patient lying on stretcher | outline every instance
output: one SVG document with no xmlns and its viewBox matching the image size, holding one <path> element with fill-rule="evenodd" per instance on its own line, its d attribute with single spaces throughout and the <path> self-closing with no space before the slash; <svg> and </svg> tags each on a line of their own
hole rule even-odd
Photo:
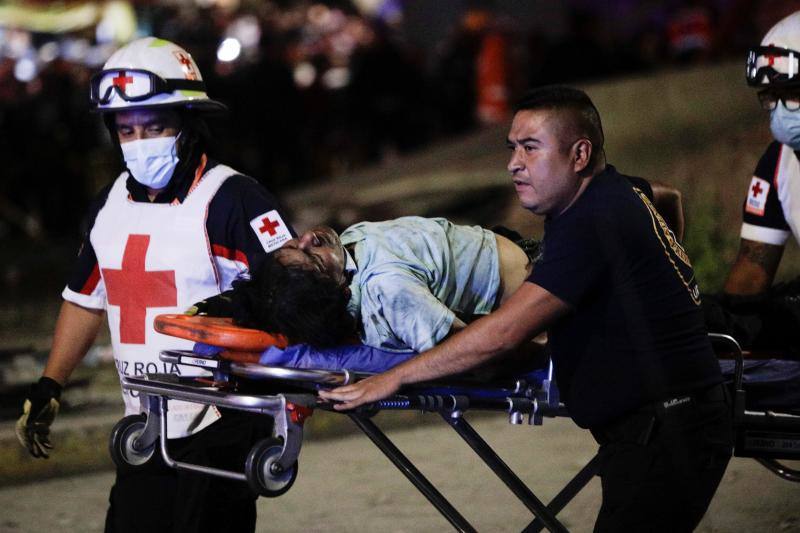
<svg viewBox="0 0 800 533">
<path fill-rule="evenodd" d="M 240 284 L 234 294 L 237 321 L 241 324 L 284 335 L 291 344 L 326 349 L 360 341 L 374 357 L 409 358 L 409 354 L 429 349 L 476 317 L 487 314 L 502 304 L 529 276 L 539 250 L 538 244 L 506 230 L 508 237 L 479 227 L 456 225 L 442 218 L 403 217 L 395 220 L 357 223 L 339 234 L 329 227 L 317 227 L 292 240 L 275 252 L 250 281 Z M 680 195 L 676 189 L 662 185 L 653 186 L 638 177 L 632 185 L 643 190 L 675 228 L 678 236 L 682 235 L 683 221 Z M 533 351 L 539 364 L 544 364 L 543 346 L 533 343 L 526 351 Z M 530 362 L 531 353 L 518 355 L 521 360 Z M 512 366 L 507 359 L 502 366 Z"/>
<path fill-rule="evenodd" d="M 355 224 L 339 235 L 329 227 L 314 228 L 277 251 L 249 281 L 239 285 L 233 295 L 235 317 L 240 324 L 287 336 L 291 345 L 303 344 L 306 349 L 332 349 L 361 341 L 366 348 L 359 356 L 385 359 L 380 366 L 385 369 L 387 358 L 398 363 L 418 352 L 429 348 L 464 326 L 474 317 L 487 314 L 500 305 L 521 285 L 530 273 L 538 246 L 530 240 L 517 243 L 506 237 L 480 227 L 455 225 L 444 219 L 404 217 L 396 220 Z M 542 346 L 534 344 L 516 358 L 528 368 L 535 363 L 542 367 L 545 363 Z M 265 353 L 264 364 L 280 364 L 288 355 L 275 349 Z M 509 370 L 518 366 L 507 360 L 502 365 Z"/>
</svg>

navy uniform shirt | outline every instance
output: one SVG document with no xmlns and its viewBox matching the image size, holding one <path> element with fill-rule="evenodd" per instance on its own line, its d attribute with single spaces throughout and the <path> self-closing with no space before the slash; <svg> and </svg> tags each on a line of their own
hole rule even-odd
<svg viewBox="0 0 800 533">
<path fill-rule="evenodd" d="M 700 304 L 699 291 L 689 259 L 644 192 L 609 165 L 602 173 L 598 174 L 571 207 L 559 216 L 546 220 L 542 256 L 528 280 L 544 288 L 572 307 L 571 311 L 550 328 L 549 337 L 559 389 L 573 419 L 582 428 L 598 428 L 647 404 L 716 384 L 722 381 L 719 367 L 707 336 Z"/>
</svg>

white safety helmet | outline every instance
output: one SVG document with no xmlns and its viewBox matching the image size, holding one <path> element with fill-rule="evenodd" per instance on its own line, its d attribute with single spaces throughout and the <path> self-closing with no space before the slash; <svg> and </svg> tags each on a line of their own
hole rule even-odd
<svg viewBox="0 0 800 533">
<path fill-rule="evenodd" d="M 132 42 L 116 51 L 105 64 L 102 71 L 92 77 L 90 84 L 90 99 L 96 111 L 105 112 L 154 107 L 184 107 L 206 112 L 220 112 L 228 110 L 225 105 L 208 97 L 200 71 L 191 55 L 182 48 L 169 41 L 152 37 L 146 37 Z"/>
<path fill-rule="evenodd" d="M 746 77 L 748 85 L 755 87 L 768 88 L 791 88 L 800 86 L 800 10 L 781 20 L 769 30 L 762 40 L 761 45 L 750 49 L 747 60 Z"/>
</svg>

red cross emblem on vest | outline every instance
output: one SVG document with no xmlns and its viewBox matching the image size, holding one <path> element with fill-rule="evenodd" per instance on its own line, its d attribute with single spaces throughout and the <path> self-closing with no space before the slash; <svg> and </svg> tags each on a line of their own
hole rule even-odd
<svg viewBox="0 0 800 533">
<path fill-rule="evenodd" d="M 273 221 L 268 217 L 264 217 L 262 220 L 262 226 L 258 229 L 262 234 L 267 232 L 270 236 L 274 236 L 276 234 L 276 230 L 280 225 L 280 221 Z"/>
<path fill-rule="evenodd" d="M 752 186 L 752 190 L 753 196 L 754 198 L 758 197 L 763 191 L 761 187 L 759 182 L 757 182 Z"/>
<path fill-rule="evenodd" d="M 177 305 L 177 294 L 174 270 L 149 271 L 145 270 L 145 260 L 150 240 L 150 235 L 139 235 L 133 234 L 128 237 L 123 256 L 121 269 L 101 269 L 107 292 L 108 303 L 120 307 L 120 342 L 128 344 L 145 344 L 146 312 L 148 308 L 161 307 L 173 307 Z"/>
</svg>

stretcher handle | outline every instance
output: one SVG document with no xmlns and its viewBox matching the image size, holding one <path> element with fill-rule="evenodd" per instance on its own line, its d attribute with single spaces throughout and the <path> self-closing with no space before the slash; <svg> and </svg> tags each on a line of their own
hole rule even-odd
<svg viewBox="0 0 800 533">
<path fill-rule="evenodd" d="M 735 360 L 734 383 L 736 391 L 741 390 L 743 381 L 743 352 L 739 344 L 734 337 L 725 334 L 709 333 L 708 336 L 714 348 L 719 347 L 724 351 L 723 353 L 731 358 Z M 716 353 L 720 357 L 720 352 Z"/>
<path fill-rule="evenodd" d="M 282 335 L 275 335 L 259 330 L 241 327 L 234 324 L 231 318 L 224 318 L 201 316 L 193 316 L 178 314 L 162 314 L 155 318 L 154 327 L 157 332 L 167 335 L 224 348 L 231 351 L 254 352 L 261 352 L 272 346 L 284 349 L 288 344 L 287 339 Z"/>
<path fill-rule="evenodd" d="M 743 388 L 743 378 L 744 364 L 743 353 L 740 345 L 734 337 L 725 334 L 709 333 L 708 336 L 713 346 L 720 347 L 735 360 L 734 379 L 733 406 L 733 416 L 735 422 L 740 421 L 744 415 L 746 404 L 745 392 Z"/>
</svg>

